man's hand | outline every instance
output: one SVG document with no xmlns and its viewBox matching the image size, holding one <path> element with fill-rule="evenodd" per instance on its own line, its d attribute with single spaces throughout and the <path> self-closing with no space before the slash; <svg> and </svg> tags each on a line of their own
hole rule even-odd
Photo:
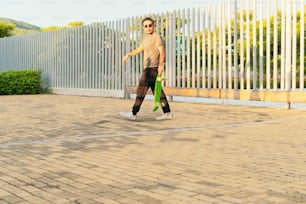
<svg viewBox="0 0 306 204">
<path fill-rule="evenodd" d="M 127 55 L 125 55 L 122 60 L 123 63 L 125 63 L 128 59 L 129 56 Z"/>
</svg>

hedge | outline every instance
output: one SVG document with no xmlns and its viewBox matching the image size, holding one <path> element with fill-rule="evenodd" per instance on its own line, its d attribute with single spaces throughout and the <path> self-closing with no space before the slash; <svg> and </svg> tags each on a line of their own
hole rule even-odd
<svg viewBox="0 0 306 204">
<path fill-rule="evenodd" d="M 42 92 L 41 81 L 41 71 L 33 70 L 22 70 L 20 71 L 9 71 L 0 73 L 0 95 L 8 95 L 27 94 L 38 94 Z"/>
</svg>

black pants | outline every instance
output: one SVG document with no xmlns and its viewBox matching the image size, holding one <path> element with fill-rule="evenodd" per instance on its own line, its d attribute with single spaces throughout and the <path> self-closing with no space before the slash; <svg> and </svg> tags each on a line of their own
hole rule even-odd
<svg viewBox="0 0 306 204">
<path fill-rule="evenodd" d="M 156 67 L 153 68 L 145 68 L 142 73 L 136 92 L 136 97 L 134 105 L 132 111 L 135 116 L 139 111 L 145 97 L 149 88 L 151 88 L 153 94 L 154 93 L 155 83 L 155 82 L 158 72 L 158 68 Z M 165 94 L 163 90 L 162 91 L 160 101 L 162 103 L 164 103 L 164 107 L 163 105 L 162 109 L 164 113 L 170 112 L 170 107 Z"/>
</svg>

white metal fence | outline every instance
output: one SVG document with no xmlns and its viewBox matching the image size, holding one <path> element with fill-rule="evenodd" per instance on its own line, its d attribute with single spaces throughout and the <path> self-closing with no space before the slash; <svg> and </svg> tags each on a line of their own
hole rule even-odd
<svg viewBox="0 0 306 204">
<path fill-rule="evenodd" d="M 211 89 L 248 90 L 295 90 L 304 91 L 305 83 L 305 0 L 239 0 L 213 5 L 204 5 L 198 8 L 186 9 L 157 14 L 150 14 L 156 21 L 156 30 L 164 37 L 166 48 L 166 55 L 165 74 L 168 79 L 165 85 L 172 87 Z M 0 71 L 28 69 L 42 69 L 43 77 L 47 85 L 59 93 L 112 96 L 123 96 L 123 90 L 126 85 L 136 85 L 142 68 L 142 55 L 131 58 L 126 64 L 122 64 L 122 57 L 129 51 L 138 47 L 143 35 L 141 27 L 141 20 L 144 16 L 93 24 L 80 27 L 42 33 L 37 33 L 0 39 Z"/>
</svg>

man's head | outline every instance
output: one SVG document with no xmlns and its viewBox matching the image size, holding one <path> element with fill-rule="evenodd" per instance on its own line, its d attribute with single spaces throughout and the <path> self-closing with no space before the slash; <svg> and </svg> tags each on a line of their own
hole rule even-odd
<svg viewBox="0 0 306 204">
<path fill-rule="evenodd" d="M 145 17 L 142 21 L 142 26 L 146 34 L 150 34 L 154 32 L 154 21 L 153 19 L 149 17 Z"/>
</svg>

